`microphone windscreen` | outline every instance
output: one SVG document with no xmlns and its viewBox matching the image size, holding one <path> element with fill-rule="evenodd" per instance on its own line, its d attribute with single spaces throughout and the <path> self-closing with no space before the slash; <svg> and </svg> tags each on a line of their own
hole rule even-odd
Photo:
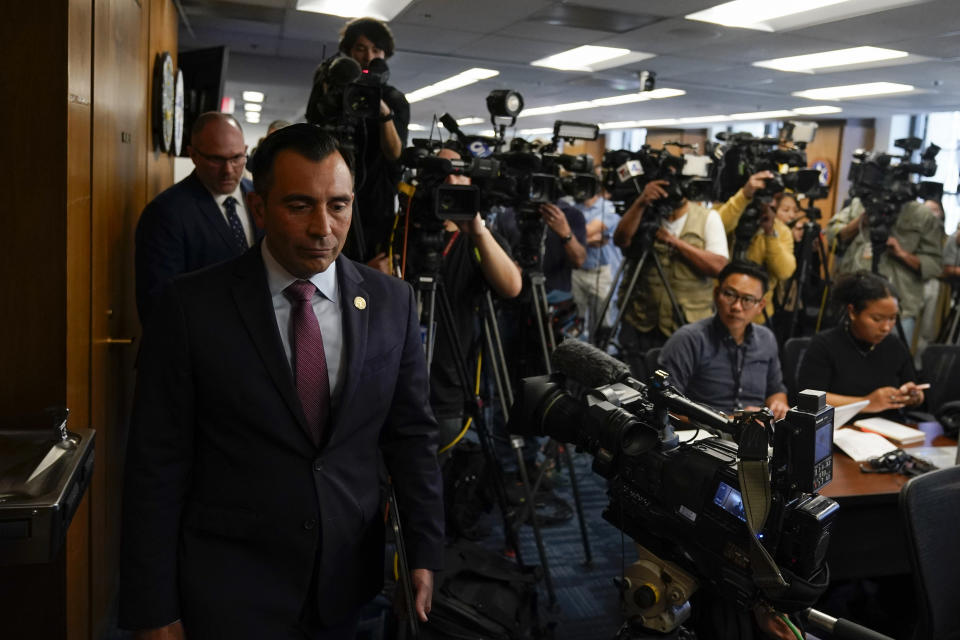
<svg viewBox="0 0 960 640">
<path fill-rule="evenodd" d="M 332 62 L 327 72 L 325 79 L 328 85 L 334 85 L 336 86 L 345 85 L 355 81 L 361 76 L 362 70 L 359 64 L 353 58 L 342 56 Z"/>
<path fill-rule="evenodd" d="M 629 366 L 590 344 L 581 340 L 569 339 L 559 345 L 552 354 L 552 359 L 557 369 L 568 377 L 587 387 L 594 388 L 617 382 L 631 375 Z"/>
</svg>

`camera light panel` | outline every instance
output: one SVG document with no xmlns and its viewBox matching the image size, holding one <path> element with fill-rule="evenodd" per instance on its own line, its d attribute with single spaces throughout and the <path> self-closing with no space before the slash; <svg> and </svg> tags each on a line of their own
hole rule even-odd
<svg viewBox="0 0 960 640">
<path fill-rule="evenodd" d="M 713 160 L 708 156 L 683 154 L 684 161 L 682 171 L 684 176 L 700 178 L 709 178 L 709 170 Z"/>
</svg>

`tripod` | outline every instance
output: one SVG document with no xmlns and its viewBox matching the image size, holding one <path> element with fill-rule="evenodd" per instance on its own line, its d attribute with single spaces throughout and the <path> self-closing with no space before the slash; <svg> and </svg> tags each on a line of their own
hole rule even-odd
<svg viewBox="0 0 960 640">
<path fill-rule="evenodd" d="M 508 503 L 502 468 L 495 453 L 493 438 L 486 426 L 479 404 L 469 391 L 470 385 L 465 358 L 455 332 L 452 309 L 441 278 L 435 275 L 421 275 L 415 281 L 418 304 L 421 309 L 421 324 L 426 327 L 425 347 L 428 372 L 432 364 L 435 351 L 436 318 L 439 317 L 442 335 L 450 346 L 457 375 L 464 398 L 464 405 L 477 428 L 482 451 L 487 464 L 493 475 L 496 496 L 503 523 L 504 534 L 507 545 L 513 550 L 518 564 L 523 566 L 523 559 L 515 528 L 510 520 Z M 484 336 L 485 343 L 505 416 L 512 401 L 512 391 L 506 371 L 505 362 L 490 291 L 486 289 L 482 297 Z M 532 523 L 535 540 L 551 605 L 557 601 L 539 524 L 534 517 Z M 523 438 L 510 440 L 516 454 L 527 504 L 534 500 L 522 458 Z M 436 312 L 439 301 L 439 316 Z"/>
<path fill-rule="evenodd" d="M 944 321 L 937 339 L 937 343 L 948 344 L 960 344 L 960 286 L 953 285 L 950 307 L 950 311 Z"/>
<path fill-rule="evenodd" d="M 634 236 L 631 246 L 639 240 L 644 248 L 634 262 L 630 257 L 624 260 L 612 282 L 611 287 L 604 301 L 596 323 L 591 333 L 595 340 L 594 344 L 599 348 L 605 350 L 622 322 L 623 316 L 634 296 L 639 278 L 647 260 L 651 258 L 659 277 L 669 298 L 674 319 L 678 326 L 686 324 L 685 316 L 670 285 L 653 245 L 653 237 L 656 232 L 656 227 L 646 230 L 642 229 Z M 609 331 L 601 335 L 600 330 L 619 282 L 629 267 L 630 268 L 628 284 L 619 299 L 617 312 Z"/>
<path fill-rule="evenodd" d="M 781 345 L 798 333 L 803 333 L 800 321 L 800 310 L 806 311 L 806 303 L 804 297 L 805 287 L 809 284 L 813 267 L 814 251 L 820 263 L 824 268 L 827 264 L 827 257 L 825 248 L 822 242 L 816 243 L 821 236 L 820 227 L 816 222 L 808 222 L 804 227 L 804 231 L 800 243 L 797 265 L 793 275 L 785 282 L 782 299 L 774 295 L 775 311 L 774 317 L 779 319 L 785 313 L 789 313 L 789 318 L 784 326 L 778 322 L 777 331 Z M 825 267 L 824 269 L 825 276 L 824 283 L 828 291 L 831 283 Z M 792 292 L 793 298 L 793 309 L 786 309 Z"/>
</svg>

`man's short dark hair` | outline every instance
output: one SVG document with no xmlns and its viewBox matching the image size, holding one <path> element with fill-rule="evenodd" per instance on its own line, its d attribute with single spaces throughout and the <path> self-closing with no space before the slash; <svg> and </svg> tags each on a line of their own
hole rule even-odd
<svg viewBox="0 0 960 640">
<path fill-rule="evenodd" d="M 339 153 L 353 176 L 354 172 L 354 156 L 333 136 L 326 132 L 319 126 L 306 123 L 297 123 L 278 130 L 266 137 L 256 151 L 249 167 L 253 175 L 254 191 L 265 199 L 273 181 L 273 166 L 278 153 L 285 150 L 291 150 L 314 162 L 320 162 L 333 153 Z"/>
<path fill-rule="evenodd" d="M 730 262 L 722 269 L 718 275 L 718 285 L 722 285 L 727 278 L 734 274 L 741 274 L 758 280 L 761 284 L 764 295 L 768 288 L 768 275 L 763 267 L 751 261 L 743 260 L 735 260 Z"/>
<path fill-rule="evenodd" d="M 367 17 L 353 19 L 345 25 L 340 34 L 339 51 L 347 56 L 359 37 L 364 36 L 385 53 L 385 57 L 389 58 L 393 55 L 395 48 L 395 42 L 392 32 L 386 24 L 374 18 Z"/>
<path fill-rule="evenodd" d="M 190 140 L 193 145 L 193 141 L 208 124 L 214 121 L 226 121 L 235 125 L 242 135 L 242 128 L 238 120 L 229 114 L 215 111 L 208 111 L 199 115 L 193 123 L 190 133 Z"/>
</svg>

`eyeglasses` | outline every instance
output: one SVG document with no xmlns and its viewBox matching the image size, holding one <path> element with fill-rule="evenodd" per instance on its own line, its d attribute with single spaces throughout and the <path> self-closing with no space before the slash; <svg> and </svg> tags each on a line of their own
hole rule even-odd
<svg viewBox="0 0 960 640">
<path fill-rule="evenodd" d="M 228 163 L 234 167 L 242 165 L 246 160 L 246 154 L 243 153 L 228 157 L 206 154 L 194 149 L 198 155 L 210 163 L 221 167 Z"/>
<path fill-rule="evenodd" d="M 743 308 L 746 309 L 752 308 L 762 303 L 762 298 L 758 298 L 750 295 L 743 295 L 733 290 L 724 288 L 719 291 L 719 295 L 728 303 L 732 305 L 738 300 L 740 301 Z"/>
</svg>

